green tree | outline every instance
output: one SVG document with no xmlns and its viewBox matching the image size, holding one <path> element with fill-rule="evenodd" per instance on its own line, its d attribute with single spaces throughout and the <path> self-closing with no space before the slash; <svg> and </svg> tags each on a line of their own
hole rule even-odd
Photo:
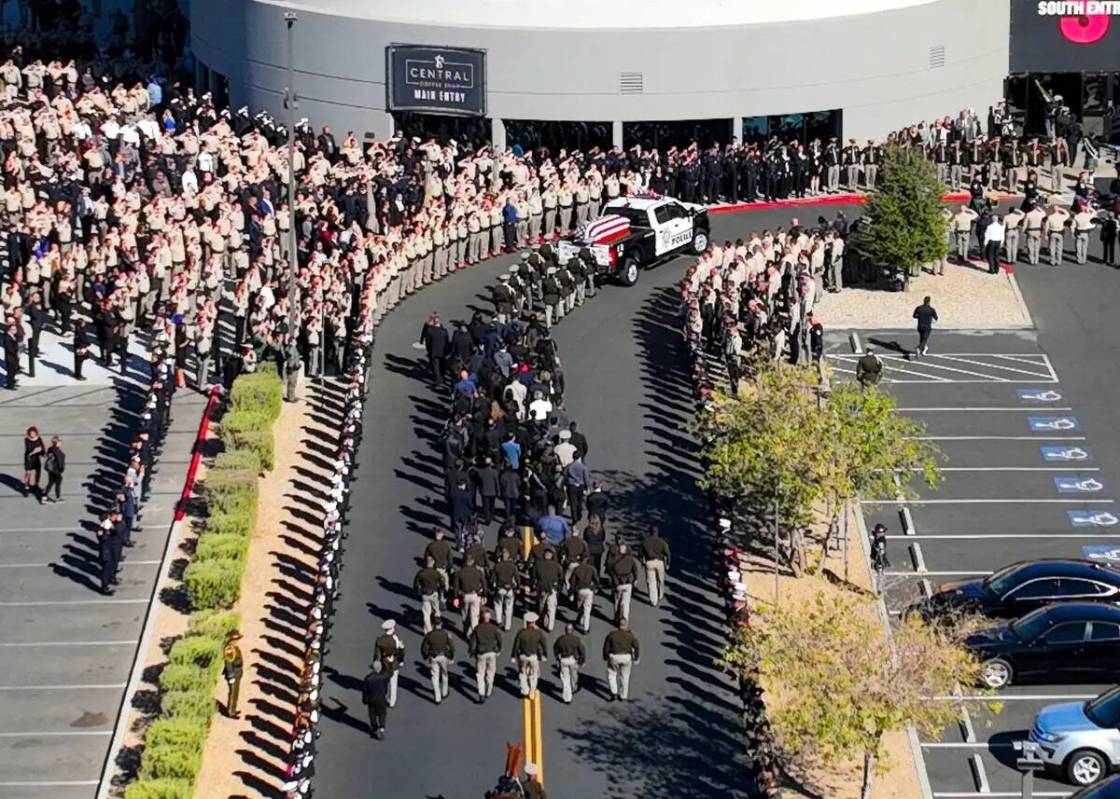
<svg viewBox="0 0 1120 799">
<path fill-rule="evenodd" d="M 939 736 L 945 726 L 960 718 L 963 708 L 999 711 L 1001 707 L 986 700 L 945 700 L 958 693 L 957 685 L 975 685 L 980 669 L 980 661 L 960 644 L 971 624 L 928 624 L 916 618 L 901 619 L 889 637 L 871 602 L 845 594 L 821 589 L 807 603 L 756 607 L 751 624 L 740 626 L 720 662 L 727 670 L 745 679 L 755 679 L 768 691 L 768 714 L 779 757 L 787 769 L 804 770 L 820 765 L 828 768 L 860 756 L 864 769 L 861 797 L 870 798 L 874 773 L 891 765 L 884 757 L 884 735 L 913 725 L 929 735 Z"/>
<path fill-rule="evenodd" d="M 867 197 L 867 212 L 871 226 L 859 236 L 861 245 L 876 264 L 897 268 L 906 276 L 917 276 L 922 265 L 941 259 L 948 251 L 946 218 L 942 214 L 941 196 L 946 188 L 937 178 L 934 167 L 919 150 L 892 146 L 886 150 L 876 190 Z"/>
<path fill-rule="evenodd" d="M 813 507 L 821 497 L 828 476 L 826 459 L 821 457 L 819 442 L 826 440 L 827 418 L 817 407 L 815 373 L 811 370 L 779 363 L 760 364 L 756 378 L 742 387 L 738 395 L 714 394 L 710 408 L 699 419 L 700 434 L 706 442 L 706 471 L 700 485 L 773 527 L 775 503 L 778 510 L 776 536 L 786 529 L 790 542 L 787 552 L 792 569 L 799 574 L 804 562 L 800 531 L 813 522 Z"/>
</svg>

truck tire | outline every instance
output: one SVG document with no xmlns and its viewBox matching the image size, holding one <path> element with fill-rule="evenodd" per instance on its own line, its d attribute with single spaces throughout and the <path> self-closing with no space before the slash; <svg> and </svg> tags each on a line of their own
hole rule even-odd
<svg viewBox="0 0 1120 799">
<path fill-rule="evenodd" d="M 694 230 L 691 247 L 694 254 L 699 255 L 707 250 L 709 243 L 709 236 L 706 230 Z"/>
<path fill-rule="evenodd" d="M 637 261 L 631 256 L 626 256 L 621 263 L 618 272 L 618 279 L 624 286 L 631 287 L 637 283 L 640 273 L 640 267 Z"/>
</svg>

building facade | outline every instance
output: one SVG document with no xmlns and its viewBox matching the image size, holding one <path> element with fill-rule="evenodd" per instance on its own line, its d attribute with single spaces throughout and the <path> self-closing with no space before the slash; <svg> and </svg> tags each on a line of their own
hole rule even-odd
<svg viewBox="0 0 1120 799">
<path fill-rule="evenodd" d="M 785 0 L 781 2 L 730 2 L 726 0 L 570 0 L 554 3 L 520 0 L 316 0 L 307 3 L 266 0 L 191 0 L 191 41 L 201 83 L 227 93 L 232 104 L 266 109 L 283 120 L 287 57 L 286 11 L 298 14 L 293 36 L 299 116 L 362 137 L 386 137 L 396 129 L 491 139 L 496 145 L 678 143 L 694 138 L 724 142 L 734 136 L 748 139 L 774 134 L 864 139 L 972 106 L 981 114 L 1002 95 L 1009 62 L 1009 0 Z M 389 105 L 389 47 L 400 44 L 481 51 L 482 114 L 465 115 L 395 110 Z"/>
</svg>

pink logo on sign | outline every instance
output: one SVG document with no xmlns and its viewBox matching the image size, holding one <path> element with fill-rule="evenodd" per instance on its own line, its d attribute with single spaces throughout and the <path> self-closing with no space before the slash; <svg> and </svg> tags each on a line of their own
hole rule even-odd
<svg viewBox="0 0 1120 799">
<path fill-rule="evenodd" d="M 1082 14 L 1076 15 L 1062 16 L 1059 21 L 1060 30 L 1064 38 L 1075 44 L 1089 44 L 1101 40 L 1109 30 L 1111 20 L 1108 14 Z"/>
</svg>

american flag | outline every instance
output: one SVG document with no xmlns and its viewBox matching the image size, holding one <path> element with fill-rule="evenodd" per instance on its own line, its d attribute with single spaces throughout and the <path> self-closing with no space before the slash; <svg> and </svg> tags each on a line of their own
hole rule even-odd
<svg viewBox="0 0 1120 799">
<path fill-rule="evenodd" d="M 588 224 L 581 232 L 580 238 L 585 243 L 590 245 L 597 244 L 608 244 L 628 235 L 630 231 L 630 223 L 627 218 L 619 215 L 608 214 Z"/>
</svg>

